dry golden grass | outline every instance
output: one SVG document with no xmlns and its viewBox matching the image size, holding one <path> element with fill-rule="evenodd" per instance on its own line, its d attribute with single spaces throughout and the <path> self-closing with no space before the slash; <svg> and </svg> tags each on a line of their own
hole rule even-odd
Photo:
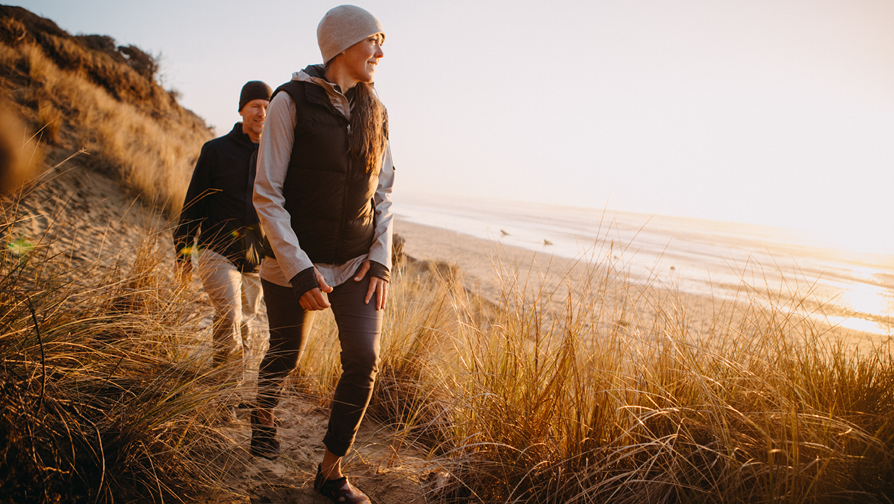
<svg viewBox="0 0 894 504">
<path fill-rule="evenodd" d="M 159 62 L 134 46 L 116 48 L 113 39 L 97 35 L 72 37 L 51 22 L 17 7 L 0 6 L 0 93 L 19 115 L 25 118 L 40 143 L 54 147 L 47 152 L 53 163 L 66 158 L 73 152 L 84 149 L 91 155 L 79 161 L 121 181 L 135 195 L 173 215 L 179 212 L 201 145 L 213 136 L 202 120 L 176 103 L 174 92 L 165 91 L 155 80 Z"/>
<path fill-rule="evenodd" d="M 567 281 L 574 284 L 560 295 L 519 281 L 509 265 L 497 264 L 506 282 L 498 304 L 466 291 L 456 266 L 414 262 L 396 269 L 385 325 L 381 369 L 369 415 L 390 427 L 395 460 L 408 445 L 428 453 L 428 502 L 886 502 L 892 494 L 892 465 L 894 365 L 888 345 L 860 355 L 847 352 L 812 321 L 792 316 L 783 302 L 763 299 L 716 308 L 710 324 L 693 324 L 690 304 L 681 296 L 628 283 L 624 273 L 594 266 Z M 173 282 L 168 233 L 147 233 L 136 247 L 111 246 L 90 261 L 74 261 L 52 241 L 67 235 L 49 233 L 28 243 L 19 231 L 24 203 L 8 201 L 3 219 L 6 247 L 0 254 L 0 371 L 3 375 L 0 433 L 7 441 L 1 490 L 22 500 L 70 499 L 107 502 L 143 498 L 201 499 L 237 461 L 237 450 L 218 428 L 222 408 L 232 401 L 233 384 L 217 379 L 194 350 L 198 327 L 194 295 Z M 291 386 L 301 395 L 326 403 L 340 367 L 332 318 L 322 315 Z"/>
<path fill-rule="evenodd" d="M 620 272 L 592 267 L 561 298 L 534 285 L 520 286 L 508 276 L 499 305 L 487 303 L 444 275 L 437 281 L 412 266 L 397 273 L 383 338 L 383 363 L 370 415 L 396 428 L 395 449 L 408 443 L 430 452 L 430 461 L 442 469 L 428 497 L 435 502 L 888 502 L 894 491 L 894 365 L 889 344 L 861 354 L 846 350 L 826 329 L 808 319 L 797 317 L 777 299 L 757 299 L 745 289 L 740 304 L 718 303 L 708 324 L 693 324 L 685 297 L 634 285 Z M 314 377 L 317 387 L 301 388 L 327 394 L 337 368 L 337 347 L 330 333 L 309 344 L 300 375 Z"/>
<path fill-rule="evenodd" d="M 43 131 L 45 141 L 57 143 L 63 124 L 72 126 L 70 142 L 85 148 L 91 157 L 87 164 L 108 174 L 116 174 L 126 186 L 144 199 L 166 210 L 169 215 L 177 214 L 182 204 L 192 170 L 202 143 L 211 138 L 209 131 L 193 124 L 157 119 L 133 105 L 118 101 L 80 74 L 60 70 L 37 46 L 28 44 L 15 48 L 0 44 L 0 63 L 12 68 L 25 67 L 32 86 L 23 91 L 23 100 L 37 102 L 39 109 L 39 123 L 45 126 Z"/>
<path fill-rule="evenodd" d="M 55 66 L 67 72 L 80 74 L 119 101 L 134 104 L 147 113 L 185 115 L 169 91 L 165 91 L 156 81 L 159 66 L 158 57 L 148 54 L 133 45 L 117 46 L 113 38 L 101 35 L 81 35 L 73 36 L 58 27 L 53 21 L 36 15 L 21 7 L 0 5 L 0 42 L 15 48 L 26 45 L 36 47 L 52 61 Z"/>
<path fill-rule="evenodd" d="M 36 147 L 35 138 L 27 136 L 25 128 L 18 117 L 7 109 L 6 104 L 0 100 L 0 195 L 13 191 L 22 185 L 34 175 L 42 160 L 42 155 Z"/>
<path fill-rule="evenodd" d="M 34 198 L 45 199 L 42 181 L 28 193 L 1 201 L 3 247 L 0 251 L 0 440 L 0 495 L 8 502 L 49 502 L 192 501 L 209 492 L 220 492 L 219 478 L 224 474 L 234 453 L 233 441 L 222 435 L 218 426 L 233 399 L 229 370 L 207 366 L 207 355 L 194 351 L 200 327 L 195 293 L 173 279 L 169 230 L 157 230 L 133 236 L 90 235 L 97 245 L 85 253 L 83 242 L 59 246 L 82 224 L 69 212 L 53 212 L 42 235 L 27 232 L 30 221 L 40 216 L 26 212 Z"/>
</svg>

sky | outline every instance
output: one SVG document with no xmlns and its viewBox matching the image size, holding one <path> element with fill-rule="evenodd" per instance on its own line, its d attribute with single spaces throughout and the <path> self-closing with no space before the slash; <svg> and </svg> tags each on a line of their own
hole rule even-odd
<svg viewBox="0 0 894 504">
<path fill-rule="evenodd" d="M 894 16 L 892 0 L 512 0 L 370 0 L 356 3 L 376 15 L 385 29 L 384 58 L 376 71 L 376 88 L 389 113 L 397 193 L 451 195 L 544 203 L 787 227 L 806 231 L 836 247 L 894 255 Z M 248 80 L 262 79 L 274 88 L 289 79 L 292 72 L 321 61 L 316 39 L 316 24 L 335 3 L 316 0 L 153 0 L 32 0 L 14 3 L 52 20 L 71 34 L 103 34 L 161 56 L 163 85 L 181 92 L 181 101 L 224 135 L 240 118 L 237 112 L 240 87 Z"/>
</svg>

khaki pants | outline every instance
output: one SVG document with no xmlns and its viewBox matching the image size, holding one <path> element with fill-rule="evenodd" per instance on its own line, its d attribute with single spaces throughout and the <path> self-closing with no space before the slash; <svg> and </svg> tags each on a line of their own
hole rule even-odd
<svg viewBox="0 0 894 504">
<path fill-rule="evenodd" d="M 218 365 L 238 355 L 247 360 L 250 346 L 250 324 L 258 314 L 261 296 L 260 279 L 258 273 L 241 273 L 235 265 L 225 257 L 209 249 L 200 251 L 199 260 L 199 272 L 205 291 L 209 295 L 214 311 L 212 326 L 212 337 L 214 349 L 214 361 Z"/>
</svg>

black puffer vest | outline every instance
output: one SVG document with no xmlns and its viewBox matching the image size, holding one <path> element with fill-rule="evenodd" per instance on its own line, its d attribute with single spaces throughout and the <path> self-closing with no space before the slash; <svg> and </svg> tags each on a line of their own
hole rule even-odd
<svg viewBox="0 0 894 504">
<path fill-rule="evenodd" d="M 374 237 L 375 223 L 374 195 L 378 185 L 378 176 L 367 172 L 366 161 L 353 155 L 349 152 L 349 121 L 333 107 L 324 89 L 314 84 L 290 80 L 273 93 L 287 92 L 296 106 L 296 123 L 293 148 L 283 189 L 285 208 L 291 216 L 291 225 L 297 236 L 300 246 L 314 263 L 340 264 L 369 252 Z"/>
</svg>

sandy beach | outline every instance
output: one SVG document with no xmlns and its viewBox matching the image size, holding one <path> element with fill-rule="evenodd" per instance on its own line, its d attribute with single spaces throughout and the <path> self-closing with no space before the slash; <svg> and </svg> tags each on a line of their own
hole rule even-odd
<svg viewBox="0 0 894 504">
<path fill-rule="evenodd" d="M 487 240 L 441 228 L 414 223 L 397 215 L 395 232 L 405 240 L 404 252 L 415 259 L 449 263 L 458 267 L 466 289 L 496 303 L 508 291 L 524 291 L 529 299 L 536 293 L 548 295 L 555 304 L 561 305 L 570 293 L 578 297 L 591 287 L 593 278 L 607 279 L 615 285 L 603 289 L 606 305 L 623 304 L 621 300 L 634 303 L 637 313 L 620 315 L 613 323 L 626 324 L 634 319 L 653 320 L 657 312 L 680 315 L 687 328 L 702 336 L 709 335 L 716 320 L 732 317 L 741 320 L 755 302 L 766 303 L 769 298 L 777 307 L 786 308 L 816 301 L 802 299 L 792 292 L 769 292 L 769 286 L 763 286 L 763 290 L 750 292 L 743 286 L 741 296 L 732 301 L 681 291 L 670 286 L 656 283 L 638 284 L 629 280 L 624 271 L 611 269 L 609 253 L 599 252 L 594 255 L 573 259 L 504 244 L 497 238 Z M 851 329 L 820 318 L 813 322 L 813 331 L 830 341 L 840 338 L 848 348 L 866 350 L 885 341 L 888 336 Z M 845 314 L 821 305 L 812 309 L 830 311 L 839 321 Z"/>
<path fill-rule="evenodd" d="M 445 229 L 417 224 L 396 216 L 395 233 L 405 240 L 404 250 L 407 255 L 417 260 L 442 261 L 459 267 L 467 288 L 495 302 L 499 299 L 501 287 L 510 275 L 519 275 L 520 284 L 532 281 L 550 290 L 561 287 L 568 274 L 576 271 L 579 261 L 521 248 L 501 244 L 495 241 L 485 241 L 472 236 Z"/>
</svg>

